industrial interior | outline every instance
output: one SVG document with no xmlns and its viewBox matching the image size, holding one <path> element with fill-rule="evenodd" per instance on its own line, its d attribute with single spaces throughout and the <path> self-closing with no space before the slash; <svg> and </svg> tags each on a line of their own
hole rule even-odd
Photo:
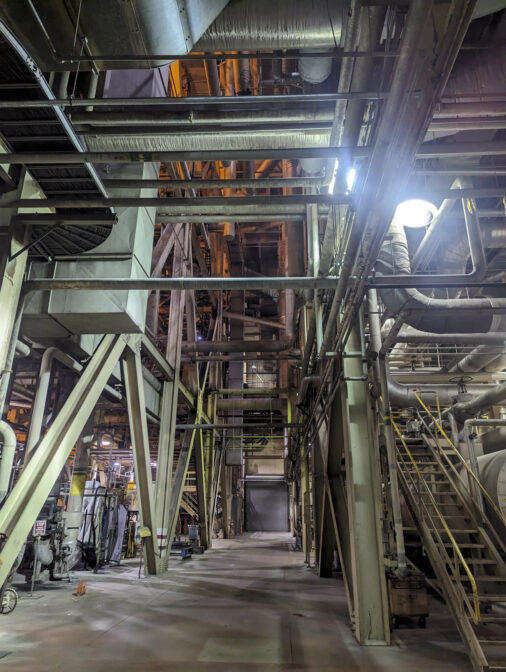
<svg viewBox="0 0 506 672">
<path fill-rule="evenodd" d="M 220 671 L 253 670 L 496 672 L 506 669 L 506 6 L 505 0 L 2 0 L 0 11 L 0 665 L 10 672 L 163 670 Z"/>
</svg>

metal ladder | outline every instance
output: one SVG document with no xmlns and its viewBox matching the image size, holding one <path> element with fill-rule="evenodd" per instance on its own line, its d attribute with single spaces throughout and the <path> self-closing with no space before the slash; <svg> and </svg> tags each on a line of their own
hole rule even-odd
<svg viewBox="0 0 506 672">
<path fill-rule="evenodd" d="M 477 672 L 506 670 L 506 549 L 503 544 L 506 539 L 497 532 L 475 502 L 462 475 L 461 457 L 455 454 L 456 449 L 444 438 L 423 435 L 412 437 L 403 436 L 398 426 L 392 423 L 397 434 L 396 447 L 399 483 L 414 524 L 414 528 L 405 527 L 405 531 L 418 532 L 437 579 L 434 585 L 445 600 L 469 654 L 473 667 Z"/>
</svg>

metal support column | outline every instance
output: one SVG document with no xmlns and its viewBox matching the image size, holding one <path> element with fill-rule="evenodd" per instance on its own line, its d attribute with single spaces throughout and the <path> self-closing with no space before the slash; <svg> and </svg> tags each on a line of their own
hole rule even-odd
<svg viewBox="0 0 506 672">
<path fill-rule="evenodd" d="M 355 635 L 359 643 L 367 645 L 390 644 L 390 635 L 388 604 L 381 538 L 381 508 L 379 472 L 379 463 L 372 434 L 373 419 L 369 401 L 367 381 L 363 379 L 362 360 L 351 353 L 362 352 L 361 343 L 363 336 L 358 321 L 351 330 L 345 352 L 353 355 L 344 359 L 343 367 L 345 380 L 346 400 L 344 411 L 343 433 L 347 488 L 348 508 L 351 536 L 353 600 L 354 598 Z"/>
<path fill-rule="evenodd" d="M 156 574 L 157 567 L 156 558 L 156 548 L 154 522 L 155 522 L 154 497 L 147 420 L 145 407 L 144 390 L 140 349 L 141 345 L 140 338 L 132 343 L 133 348 L 126 348 L 123 363 L 123 368 L 129 420 L 130 431 L 134 460 L 135 478 L 139 507 L 141 525 L 150 529 L 152 535 L 144 539 L 145 569 L 147 574 Z"/>
</svg>

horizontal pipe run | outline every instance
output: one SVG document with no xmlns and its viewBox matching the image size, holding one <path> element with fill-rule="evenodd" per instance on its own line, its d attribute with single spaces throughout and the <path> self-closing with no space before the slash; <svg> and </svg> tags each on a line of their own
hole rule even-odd
<svg viewBox="0 0 506 672">
<path fill-rule="evenodd" d="M 321 185 L 322 178 L 304 177 L 298 177 L 296 178 L 267 178 L 245 179 L 203 179 L 181 180 L 155 179 L 107 179 L 103 180 L 105 186 L 115 188 L 135 188 L 186 189 L 190 188 L 199 189 L 232 188 L 232 189 L 255 188 L 263 189 L 293 187 L 308 188 Z M 40 180 L 44 185 L 46 180 Z M 69 178 L 68 182 L 72 182 L 72 178 Z"/>
<path fill-rule="evenodd" d="M 141 197 L 82 198 L 68 197 L 49 197 L 45 199 L 19 199 L 9 203 L 0 201 L 0 208 L 35 208 L 39 207 L 52 208 L 89 208 L 112 207 L 157 207 L 164 206 L 167 210 L 204 211 L 210 207 L 219 208 L 236 207 L 267 207 L 274 208 L 288 206 L 304 206 L 315 203 L 319 205 L 329 206 L 335 203 L 351 203 L 352 197 L 347 194 L 339 194 L 335 195 L 327 194 L 312 194 L 306 195 L 269 196 L 263 196 L 201 197 L 189 200 L 185 198 Z"/>
<path fill-rule="evenodd" d="M 103 152 L 19 152 L 2 154 L 2 163 L 8 165 L 77 165 L 91 163 L 103 164 L 152 162 L 156 163 L 186 161 L 213 161 L 283 159 L 298 159 L 309 158 L 336 159 L 343 155 L 350 159 L 370 157 L 374 147 L 303 147 L 305 148 L 202 150 L 142 151 L 122 152 L 109 151 Z M 506 141 L 443 143 L 421 145 L 416 154 L 416 158 L 423 159 L 451 156 L 456 157 L 461 156 L 506 155 Z"/>
<path fill-rule="evenodd" d="M 281 388 L 236 388 L 238 389 L 230 388 L 217 389 L 215 393 L 221 395 L 232 395 L 236 396 L 249 395 L 257 395 L 274 396 L 280 394 L 286 394 L 288 390 Z"/>
<path fill-rule="evenodd" d="M 395 342 L 419 344 L 425 343 L 475 345 L 480 344 L 503 345 L 506 341 L 506 332 L 492 332 L 480 334 L 461 334 L 451 333 L 439 334 L 428 332 L 421 332 L 417 330 L 401 330 L 395 338 Z"/>
<path fill-rule="evenodd" d="M 189 429 L 197 429 L 208 430 L 221 429 L 227 431 L 226 432 L 240 430 L 241 434 L 245 430 L 260 430 L 273 429 L 296 428 L 300 428 L 299 423 L 275 422 L 269 423 L 244 423 L 231 425 L 231 423 L 195 424 L 176 424 L 176 430 L 181 431 Z"/>
<path fill-rule="evenodd" d="M 217 354 L 189 355 L 182 355 L 181 359 L 182 363 L 208 362 L 230 362 L 234 361 L 238 362 L 245 361 L 270 361 L 293 360 L 300 359 L 301 352 L 299 349 L 280 353 L 237 353 L 225 355 Z"/>
<path fill-rule="evenodd" d="M 91 163 L 105 164 L 128 163 L 195 161 L 259 160 L 270 159 L 277 160 L 283 158 L 291 159 L 304 158 L 335 158 L 344 153 L 353 158 L 367 157 L 371 155 L 371 147 L 313 147 L 311 148 L 285 149 L 273 149 L 269 148 L 261 149 L 207 150 L 143 151 L 134 151 L 130 152 L 112 151 L 79 153 L 73 152 L 22 152 L 2 154 L 2 164 L 13 165 L 61 165 Z"/>
<path fill-rule="evenodd" d="M 13 109 L 26 108 L 39 109 L 45 107 L 53 107 L 80 108 L 90 106 L 95 108 L 104 107 L 138 107 L 144 110 L 150 106 L 154 107 L 185 108 L 198 106 L 209 107 L 217 106 L 222 107 L 259 107 L 263 105 L 276 104 L 288 105 L 306 103 L 330 103 L 340 100 L 381 100 L 388 97 L 388 92 L 373 92 L 351 92 L 280 95 L 246 96 L 214 96 L 159 98 L 148 97 L 136 98 L 64 98 L 45 100 L 37 100 L 29 99 L 8 101 L 0 101 L 0 109 L 4 108 Z M 481 105 L 488 95 L 480 93 L 474 94 L 470 93 L 465 95 L 466 100 L 478 100 Z M 495 98 L 504 96 L 503 92 L 489 94 L 487 104 L 493 103 Z M 442 98 L 441 105 L 454 104 L 453 99 Z"/>
<path fill-rule="evenodd" d="M 371 92 L 351 92 L 345 93 L 286 95 L 246 96 L 227 96 L 219 97 L 211 96 L 171 98 L 154 98 L 150 97 L 134 98 L 72 99 L 35 100 L 0 101 L 0 108 L 17 109 L 39 109 L 45 107 L 57 107 L 80 108 L 92 105 L 94 108 L 105 107 L 139 107 L 145 111 L 148 107 L 188 108 L 199 106 L 209 107 L 215 106 L 248 107 L 253 106 L 257 108 L 263 105 L 278 104 L 285 105 L 307 103 L 330 103 L 340 100 L 380 100 L 386 97 L 387 93 Z"/>
<path fill-rule="evenodd" d="M 210 52 L 205 52 L 193 54 L 160 54 L 142 55 L 128 54 L 120 55 L 116 54 L 102 55 L 73 55 L 61 56 L 57 59 L 59 63 L 99 62 L 129 62 L 166 60 L 170 61 L 187 60 L 237 60 L 248 59 L 279 60 L 278 52 L 252 51 L 241 51 L 236 53 Z M 340 49 L 325 50 L 321 52 L 300 50 L 296 48 L 283 50 L 283 59 L 290 58 L 297 59 L 301 57 L 314 59 L 327 58 L 340 59 L 349 57 L 388 58 L 396 57 L 399 53 L 395 51 L 356 51 L 347 52 Z"/>
<path fill-rule="evenodd" d="M 284 323 L 278 322 L 273 320 L 269 320 L 265 318 L 259 318 L 254 316 L 250 316 L 242 313 L 237 313 L 229 311 L 225 311 L 221 314 L 223 318 L 253 324 L 285 330 L 286 326 Z"/>
<path fill-rule="evenodd" d="M 74 290 L 87 291 L 110 290 L 145 290 L 149 291 L 198 290 L 260 290 L 271 289 L 275 290 L 290 289 L 335 289 L 340 276 L 308 277 L 287 277 L 215 278 L 197 278 L 193 277 L 179 278 L 164 277 L 160 278 L 141 278 L 137 279 L 123 278 L 103 278 L 99 279 L 77 278 L 40 279 L 27 281 L 24 286 L 25 293 L 36 291 Z M 416 276 L 389 276 L 385 275 L 367 279 L 367 288 L 404 288 L 409 287 L 428 288 L 441 286 L 445 281 L 418 281 Z M 471 282 L 463 280 L 459 282 L 447 282 L 446 287 L 502 287 L 504 283 Z M 494 299 L 489 308 L 499 308 L 506 304 L 504 299 Z M 244 321 L 258 322 L 257 318 L 244 317 Z M 224 313 L 224 317 L 239 319 L 236 315 Z M 351 285 L 356 278 L 351 275 L 348 280 Z M 435 307 L 432 312 L 438 312 Z M 280 326 L 276 323 L 275 329 Z"/>
<path fill-rule="evenodd" d="M 293 341 L 275 340 L 258 340 L 256 341 L 218 341 L 206 342 L 202 341 L 194 342 L 182 342 L 181 347 L 181 353 L 190 353 L 197 352 L 201 353 L 226 352 L 280 352 L 289 348 L 293 345 Z"/>
<path fill-rule="evenodd" d="M 185 223 L 221 224 L 230 220 L 224 215 L 170 215 L 166 214 L 162 215 L 158 214 L 155 220 L 159 223 L 178 223 L 184 220 Z M 234 224 L 241 223 L 280 222 L 286 220 L 279 212 L 270 214 L 259 213 L 253 214 L 234 214 Z M 290 217 L 291 222 L 295 221 L 300 223 L 305 220 L 305 216 L 292 214 Z"/>
<path fill-rule="evenodd" d="M 506 176 L 506 168 L 483 166 L 479 166 L 463 168 L 459 166 L 447 167 L 419 168 L 415 168 L 412 173 L 413 175 L 420 176 L 434 176 L 438 175 L 449 176 L 459 176 L 463 177 L 472 176 Z"/>
</svg>

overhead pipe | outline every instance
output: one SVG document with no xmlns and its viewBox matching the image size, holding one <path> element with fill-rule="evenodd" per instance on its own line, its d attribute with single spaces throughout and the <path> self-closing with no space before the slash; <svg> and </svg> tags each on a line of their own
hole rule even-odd
<svg viewBox="0 0 506 672">
<path fill-rule="evenodd" d="M 297 404 L 303 404 L 308 390 L 310 385 L 317 385 L 321 380 L 321 376 L 317 375 L 309 375 L 311 376 L 306 376 L 302 379 L 299 393 L 298 395 Z"/>
<path fill-rule="evenodd" d="M 486 332 L 491 329 L 496 306 L 495 299 L 489 298 L 457 299 L 440 299 L 428 297 L 417 290 L 407 288 L 384 291 L 380 290 L 380 296 L 388 311 L 395 315 L 403 312 L 405 322 L 411 326 L 426 331 L 443 333 L 449 331 L 467 333 Z M 389 231 L 391 239 L 382 245 L 375 268 L 379 274 L 394 271 L 401 275 L 411 275 L 411 269 L 407 240 L 403 225 L 398 218 L 393 218 Z M 479 233 L 479 225 L 476 217 L 471 217 L 466 220 L 473 270 L 467 277 L 471 280 L 482 277 L 486 269 L 486 261 Z M 479 315 L 475 312 L 477 309 L 485 311 Z"/>
<path fill-rule="evenodd" d="M 30 346 L 29 346 L 18 339 L 16 342 L 15 351 L 16 356 L 21 357 L 25 357 L 29 356 L 31 351 Z"/>
<path fill-rule="evenodd" d="M 25 109 L 37 109 L 58 107 L 75 109 L 92 105 L 94 108 L 101 107 L 131 107 L 154 108 L 163 107 L 184 109 L 194 107 L 225 107 L 230 108 L 280 104 L 285 105 L 310 103 L 315 104 L 326 104 L 341 100 L 359 99 L 364 100 L 382 100 L 388 96 L 388 92 L 368 91 L 357 92 L 296 94 L 229 97 L 209 96 L 187 97 L 102 98 L 94 99 L 67 98 L 42 100 L 27 99 L 23 100 L 4 101 L 0 100 L 0 108 Z M 353 59 L 361 54 L 353 53 Z"/>
<path fill-rule="evenodd" d="M 8 491 L 15 454 L 17 442 L 15 432 L 7 422 L 0 420 L 0 436 L 3 444 L 1 457 L 0 460 L 0 505 L 6 497 Z"/>
<path fill-rule="evenodd" d="M 298 177 L 286 178 L 255 178 L 247 179 L 243 178 L 233 179 L 194 179 L 190 180 L 150 179 L 105 179 L 104 184 L 109 187 L 120 188 L 133 188 L 137 187 L 146 188 L 173 189 L 185 189 L 191 187 L 197 189 L 206 189 L 227 188 L 236 189 L 253 188 L 264 189 L 293 187 L 308 188 L 317 186 L 321 183 L 320 179 L 307 177 Z M 48 180 L 41 180 L 45 185 Z M 69 182 L 74 181 L 69 178 Z M 63 180 L 55 180 L 59 182 Z"/>
<path fill-rule="evenodd" d="M 395 341 L 399 343 L 405 343 L 422 344 L 426 343 L 451 344 L 473 345 L 478 344 L 501 345 L 506 341 L 506 332 L 490 332 L 481 334 L 471 333 L 449 333 L 439 334 L 431 332 L 424 332 L 409 327 L 400 330 L 396 337 Z"/>
<path fill-rule="evenodd" d="M 466 418 L 471 418 L 477 415 L 484 410 L 502 402 L 506 399 L 506 382 L 499 385 L 492 386 L 481 394 L 468 401 L 455 404 L 450 410 L 460 422 L 464 422 Z"/>
<path fill-rule="evenodd" d="M 181 352 L 187 353 L 198 352 L 202 353 L 223 352 L 280 352 L 288 349 L 293 346 L 293 340 L 280 339 L 282 340 L 235 341 L 203 342 L 205 341 L 189 342 L 182 342 L 181 348 Z"/>
<path fill-rule="evenodd" d="M 104 199 L 65 197 L 49 197 L 45 199 L 19 199 L 7 204 L 0 203 L 0 208 L 34 208 L 41 207 L 42 203 L 46 208 L 87 208 L 110 207 L 157 207 L 162 206 L 168 211 L 176 214 L 179 210 L 182 214 L 185 209 L 189 212 L 206 212 L 218 208 L 226 213 L 228 208 L 246 210 L 249 205 L 256 209 L 268 206 L 269 210 L 276 209 L 282 214 L 283 210 L 295 207 L 295 212 L 304 212 L 303 206 L 309 203 L 314 203 L 328 207 L 334 203 L 351 203 L 351 196 L 347 194 L 338 194 L 333 197 L 327 194 L 295 194 L 297 195 L 247 196 L 200 197 L 189 200 L 185 198 L 145 197 L 112 197 Z"/>
<path fill-rule="evenodd" d="M 343 2 L 328 3 L 324 0 L 313 0 L 309 11 L 305 0 L 278 0 L 274 3 L 270 0 L 235 0 L 228 4 L 199 39 L 194 48 L 197 51 L 211 52 L 216 51 L 236 51 L 240 52 L 291 49 L 309 49 L 316 52 L 325 49 L 334 50 L 336 45 L 340 43 L 342 30 Z"/>
<path fill-rule="evenodd" d="M 300 277 L 227 277 L 205 278 L 194 277 L 174 278 L 170 277 L 154 278 L 69 278 L 35 279 L 26 281 L 24 285 L 25 294 L 35 291 L 78 290 L 82 291 L 113 290 L 158 290 L 171 291 L 180 289 L 189 290 L 274 290 L 293 289 L 297 290 L 314 289 L 334 289 L 344 276 Z M 366 288 L 375 287 L 382 290 L 409 291 L 401 288 L 417 287 L 428 288 L 441 286 L 445 276 L 439 276 L 439 280 L 418 281 L 418 276 L 386 276 L 370 277 L 366 283 Z M 482 311 L 487 317 L 493 313 L 504 313 L 506 309 L 506 298 L 454 299 L 459 305 L 456 311 Z M 431 299 L 422 295 L 427 302 L 408 306 L 410 315 L 425 315 L 427 307 L 432 309 L 434 316 L 439 316 L 450 310 L 442 300 Z M 447 286 L 501 287 L 503 283 L 471 283 L 464 280 L 459 282 L 449 282 Z M 357 278 L 347 275 L 342 283 L 343 291 Z M 279 328 L 280 323 L 263 320 L 266 325 Z M 244 321 L 260 323 L 258 318 L 244 317 Z M 239 319 L 235 313 L 226 313 L 232 319 Z M 467 327 L 476 332 L 476 324 Z M 324 352 L 329 350 L 326 343 Z"/>
<path fill-rule="evenodd" d="M 243 160 L 325 158 L 334 160 L 343 156 L 351 158 L 369 158 L 373 151 L 373 146 L 343 147 L 316 147 L 245 149 L 221 149 L 138 151 L 97 151 L 77 153 L 73 152 L 19 152 L 2 154 L 2 163 L 9 165 L 61 165 L 97 163 L 108 164 L 127 163 L 194 161 L 220 161 Z M 420 146 L 416 152 L 416 158 L 423 159 L 447 157 L 499 156 L 506 155 L 506 141 L 486 141 L 484 142 L 440 143 L 428 143 Z"/>
<path fill-rule="evenodd" d="M 378 363 L 377 374 L 383 377 L 382 387 L 388 389 L 388 397 L 392 407 L 418 407 L 415 391 L 423 398 L 425 402 L 431 404 L 452 405 L 459 393 L 458 384 L 405 384 L 399 383 L 393 379 L 386 361 Z M 371 344 L 371 351 L 380 355 L 384 348 L 377 305 L 377 297 L 370 290 L 369 307 L 369 324 Z M 473 386 L 474 390 L 481 392 L 489 390 L 486 386 Z M 380 358 L 385 359 L 384 352 Z"/>
<path fill-rule="evenodd" d="M 333 118 L 333 106 L 327 102 L 325 105 L 307 107 L 303 108 L 294 106 L 287 109 L 270 108 L 250 110 L 246 109 L 237 111 L 205 111 L 197 110 L 178 112 L 154 111 L 135 111 L 129 112 L 119 111 L 72 112 L 72 120 L 74 125 L 88 127 L 100 126 L 113 128 L 138 125 L 150 127 L 159 125 L 165 127 L 188 127 L 212 125 L 225 125 L 229 127 L 246 124 L 251 125 L 283 123 L 305 123 L 326 122 L 331 123 Z"/>
<path fill-rule="evenodd" d="M 41 437 L 45 410 L 51 377 L 52 363 L 56 360 L 77 374 L 81 373 L 84 367 L 74 359 L 62 351 L 55 347 L 50 347 L 45 350 L 42 356 L 32 413 L 30 425 L 26 442 L 25 453 L 25 463 L 30 458 Z M 119 401 L 123 398 L 119 392 L 107 384 L 103 389 L 110 396 Z"/>
</svg>

